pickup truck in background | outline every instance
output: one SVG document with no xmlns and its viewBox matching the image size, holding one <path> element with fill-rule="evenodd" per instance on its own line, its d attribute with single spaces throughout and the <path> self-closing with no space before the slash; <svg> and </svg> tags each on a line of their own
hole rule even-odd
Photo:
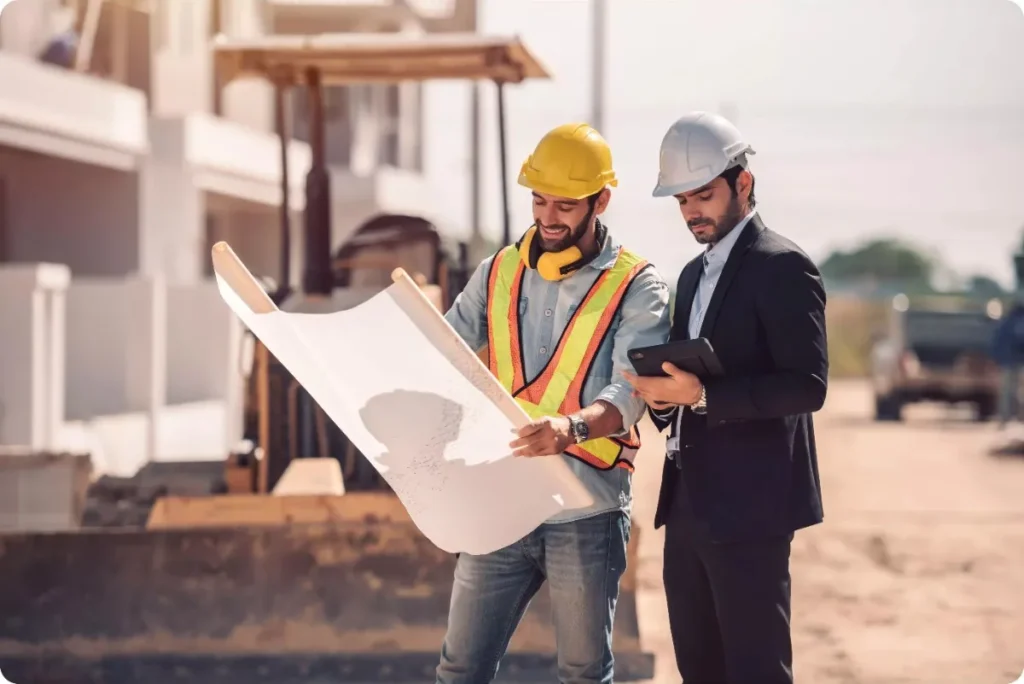
<svg viewBox="0 0 1024 684">
<path fill-rule="evenodd" d="M 1001 307 L 996 301 L 982 310 L 954 310 L 910 307 L 906 297 L 898 296 L 894 301 L 889 330 L 872 348 L 871 362 L 876 421 L 898 421 L 902 419 L 902 410 L 907 404 L 926 401 L 954 404 L 973 403 L 975 420 L 986 421 L 997 412 L 1000 383 L 1000 372 L 991 355 L 993 337 L 1001 315 Z"/>
</svg>

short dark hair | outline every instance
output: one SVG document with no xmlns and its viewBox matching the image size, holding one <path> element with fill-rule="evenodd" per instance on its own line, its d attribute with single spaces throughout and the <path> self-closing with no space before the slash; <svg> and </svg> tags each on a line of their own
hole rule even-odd
<svg viewBox="0 0 1024 684">
<path fill-rule="evenodd" d="M 723 172 L 721 176 L 727 183 L 734 196 L 736 193 L 736 184 L 739 174 L 745 169 L 741 166 L 737 165 Z M 751 187 L 748 201 L 751 209 L 755 208 L 756 204 L 755 189 L 755 184 L 756 180 L 751 173 Z"/>
</svg>

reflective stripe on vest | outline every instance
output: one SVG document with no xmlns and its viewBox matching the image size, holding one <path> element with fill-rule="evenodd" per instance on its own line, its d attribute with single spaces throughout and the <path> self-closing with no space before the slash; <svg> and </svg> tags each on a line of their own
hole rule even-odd
<svg viewBox="0 0 1024 684">
<path fill-rule="evenodd" d="M 569 415 L 581 410 L 583 388 L 598 351 L 607 334 L 628 288 L 635 276 L 647 266 L 647 261 L 622 248 L 614 265 L 600 274 L 570 320 L 552 357 L 538 376 L 527 385 L 524 377 L 519 319 L 519 299 L 525 267 L 516 249 L 510 245 L 496 255 L 490 270 L 487 311 L 489 360 L 489 369 L 532 419 L 556 415 Z M 622 467 L 631 470 L 636 452 L 640 445 L 639 434 L 634 426 L 626 439 L 596 438 L 567 448 L 567 453 L 601 470 Z"/>
</svg>

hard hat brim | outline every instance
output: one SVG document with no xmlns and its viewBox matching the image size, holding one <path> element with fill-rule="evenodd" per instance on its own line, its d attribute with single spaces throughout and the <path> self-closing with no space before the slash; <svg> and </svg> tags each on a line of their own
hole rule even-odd
<svg viewBox="0 0 1024 684">
<path fill-rule="evenodd" d="M 615 187 L 618 183 L 617 179 L 613 179 L 603 184 L 599 187 L 580 193 L 567 193 L 565 188 L 528 179 L 523 173 L 518 177 L 518 184 L 535 192 L 575 201 L 581 200 L 601 192 L 607 187 Z"/>
<path fill-rule="evenodd" d="M 674 196 L 695 190 L 709 184 L 716 178 L 720 176 L 722 172 L 719 172 L 706 179 L 702 179 L 686 183 L 667 185 L 657 184 L 652 193 L 652 197 L 665 197 Z"/>
<path fill-rule="evenodd" d="M 745 170 L 747 166 L 744 154 L 755 154 L 754 150 L 748 147 L 746 151 L 740 154 L 729 163 L 725 165 L 719 170 L 711 174 L 704 178 L 688 182 L 668 185 L 664 185 L 659 182 L 654 189 L 652 193 L 652 197 L 663 197 L 674 196 L 695 190 L 709 184 L 728 170 L 741 165 Z"/>
</svg>

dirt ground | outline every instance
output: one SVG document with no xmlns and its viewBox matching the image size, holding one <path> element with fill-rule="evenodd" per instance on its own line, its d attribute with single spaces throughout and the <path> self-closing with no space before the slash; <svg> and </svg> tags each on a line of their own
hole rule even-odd
<svg viewBox="0 0 1024 684">
<path fill-rule="evenodd" d="M 815 421 L 825 509 L 825 523 L 797 534 L 793 549 L 793 632 L 796 681 L 808 684 L 1011 684 L 1024 671 L 1024 457 L 994 456 L 988 451 L 1001 437 L 994 424 L 974 425 L 968 415 L 949 408 L 921 405 L 908 410 L 904 423 L 882 424 L 872 421 L 870 389 L 859 382 L 832 382 L 827 403 Z M 639 607 L 644 648 L 657 656 L 656 684 L 680 683 L 675 669 L 661 579 L 662 534 L 652 529 L 664 442 L 648 427 L 636 478 L 636 524 L 642 526 Z"/>
</svg>

